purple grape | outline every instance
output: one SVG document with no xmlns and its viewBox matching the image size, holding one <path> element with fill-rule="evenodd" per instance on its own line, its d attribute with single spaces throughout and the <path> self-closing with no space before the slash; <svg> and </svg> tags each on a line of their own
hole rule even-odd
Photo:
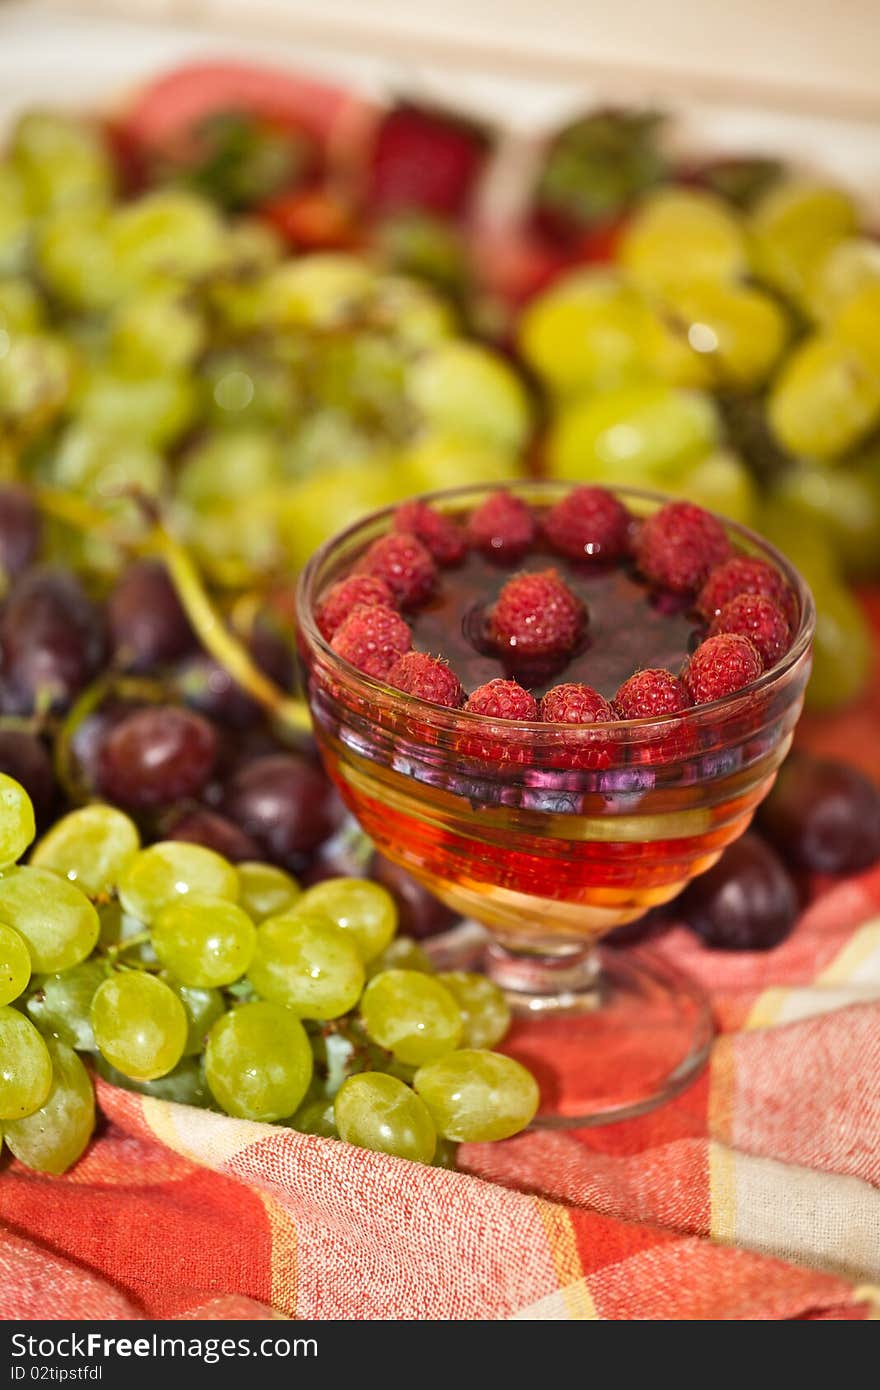
<svg viewBox="0 0 880 1390">
<path fill-rule="evenodd" d="M 73 575 L 60 570 L 37 569 L 26 572 L 14 585 L 0 619 L 0 639 L 8 697 L 19 713 L 30 713 L 37 706 L 60 710 L 67 708 L 84 686 L 98 673 L 105 655 L 105 635 L 102 617 Z"/>
<path fill-rule="evenodd" d="M 276 754 L 256 759 L 236 770 L 225 786 L 219 809 L 237 826 L 255 839 L 269 859 L 293 870 L 301 866 L 303 857 L 316 849 L 337 827 L 342 813 L 338 798 L 323 772 L 306 759 L 292 754 Z"/>
<path fill-rule="evenodd" d="M 214 720 L 235 729 L 248 729 L 263 720 L 263 708 L 241 689 L 227 670 L 206 653 L 197 653 L 183 662 L 178 668 L 175 677 L 175 686 L 180 696 L 187 705 Z"/>
<path fill-rule="evenodd" d="M 841 762 L 818 759 L 799 753 L 789 758 L 780 771 L 774 788 L 760 810 L 759 821 L 762 832 L 793 867 L 826 874 L 843 874 L 861 871 L 880 861 L 880 788 L 858 770 Z"/>
<path fill-rule="evenodd" d="M 24 488 L 13 485 L 0 486 L 0 569 L 8 581 L 15 578 L 32 564 L 38 552 L 41 538 L 41 519 L 31 496 Z"/>
<path fill-rule="evenodd" d="M 369 876 L 388 890 L 394 898 L 398 908 L 400 933 L 419 939 L 424 939 L 449 930 L 459 919 L 458 915 L 432 894 L 411 874 L 403 868 L 376 851 L 370 860 Z"/>
<path fill-rule="evenodd" d="M 171 706 L 156 706 L 142 709 L 125 717 L 110 732 L 101 746 L 98 759 L 98 786 L 102 794 L 118 804 L 132 810 L 143 810 L 170 805 L 182 798 L 197 796 L 210 777 L 216 756 L 216 737 L 212 726 L 197 714 Z"/>
<path fill-rule="evenodd" d="M 33 803 L 38 829 L 46 826 L 52 811 L 55 793 L 54 773 L 50 757 L 43 743 L 35 736 L 23 731 L 0 731 L 0 771 L 15 779 L 25 788 Z"/>
<path fill-rule="evenodd" d="M 174 821 L 165 832 L 165 838 L 201 845 L 214 851 L 233 863 L 261 859 L 261 848 L 255 841 L 226 818 L 204 807 L 197 806 Z"/>
<path fill-rule="evenodd" d="M 165 568 L 160 562 L 144 560 L 131 565 L 120 578 L 108 601 L 108 620 L 112 644 L 117 661 L 126 669 L 141 672 L 176 661 L 194 647 L 195 639 L 192 629 Z"/>
<path fill-rule="evenodd" d="M 727 849 L 713 868 L 694 879 L 677 900 L 676 908 L 707 946 L 727 950 L 767 950 L 777 945 L 790 934 L 798 915 L 798 898 L 795 884 L 775 851 L 756 834 L 746 834 Z"/>
<path fill-rule="evenodd" d="M 602 940 L 602 944 L 614 947 L 638 944 L 654 940 L 664 934 L 671 924 L 670 906 L 665 904 L 652 909 L 633 921 L 611 930 Z"/>
</svg>

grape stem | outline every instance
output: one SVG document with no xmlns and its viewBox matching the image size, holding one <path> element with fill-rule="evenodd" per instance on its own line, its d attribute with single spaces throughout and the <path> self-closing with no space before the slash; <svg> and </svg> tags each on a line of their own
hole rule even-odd
<svg viewBox="0 0 880 1390">
<path fill-rule="evenodd" d="M 39 488 L 36 499 L 42 510 L 78 530 L 100 535 L 125 552 L 160 559 L 164 564 L 183 608 L 206 651 L 226 669 L 238 685 L 267 710 L 280 725 L 300 731 L 310 729 L 309 713 L 303 701 L 289 696 L 261 671 L 245 648 L 224 624 L 188 551 L 161 523 L 154 523 L 142 537 L 126 536 L 117 531 L 103 512 L 79 498 L 55 489 Z"/>
</svg>

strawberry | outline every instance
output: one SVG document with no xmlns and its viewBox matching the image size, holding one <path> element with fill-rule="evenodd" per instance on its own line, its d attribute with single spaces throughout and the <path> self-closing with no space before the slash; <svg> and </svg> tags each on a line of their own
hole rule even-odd
<svg viewBox="0 0 880 1390">
<path fill-rule="evenodd" d="M 389 111 L 381 119 L 375 135 L 367 177 L 366 200 L 371 209 L 383 213 L 408 208 L 421 209 L 447 217 L 458 217 L 468 209 L 488 153 L 488 141 L 484 132 L 474 124 L 446 113 L 404 102 Z"/>
</svg>

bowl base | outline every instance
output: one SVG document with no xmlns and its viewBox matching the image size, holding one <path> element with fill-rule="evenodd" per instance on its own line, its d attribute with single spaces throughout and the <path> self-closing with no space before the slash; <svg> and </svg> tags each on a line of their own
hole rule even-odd
<svg viewBox="0 0 880 1390">
<path fill-rule="evenodd" d="M 486 971 L 501 984 L 514 1012 L 514 1024 L 500 1049 L 521 1061 L 535 1076 L 541 1088 L 541 1102 L 533 1128 L 570 1128 L 596 1126 L 636 1117 L 673 1098 L 690 1084 L 705 1066 L 714 1035 L 708 998 L 691 980 L 653 954 L 595 947 L 583 961 L 580 981 L 574 970 L 566 980 L 556 964 L 556 990 L 538 990 L 535 978 L 511 979 L 498 958 L 502 953 L 494 944 L 486 950 Z"/>
</svg>

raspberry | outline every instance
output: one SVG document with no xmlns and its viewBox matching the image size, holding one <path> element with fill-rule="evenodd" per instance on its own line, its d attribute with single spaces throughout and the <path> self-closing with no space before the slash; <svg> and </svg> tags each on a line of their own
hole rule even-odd
<svg viewBox="0 0 880 1390">
<path fill-rule="evenodd" d="M 615 721 L 616 715 L 610 703 L 594 689 L 587 685 L 575 683 L 565 683 L 552 688 L 543 697 L 540 704 L 540 718 L 546 722 L 575 725 L 587 725 Z"/>
<path fill-rule="evenodd" d="M 708 621 L 716 617 L 727 604 L 742 594 L 762 595 L 771 600 L 781 609 L 792 628 L 796 618 L 796 603 L 794 595 L 777 569 L 759 557 L 737 555 L 712 570 L 699 595 L 696 606 L 699 613 Z"/>
<path fill-rule="evenodd" d="M 444 661 L 417 651 L 409 651 L 397 659 L 387 674 L 386 679 L 388 684 L 405 693 L 448 708 L 458 708 L 465 697 L 459 680 Z"/>
<path fill-rule="evenodd" d="M 790 633 L 787 621 L 778 607 L 771 599 L 759 594 L 741 594 L 726 604 L 709 628 L 709 637 L 722 633 L 735 633 L 749 638 L 761 657 L 765 669 L 772 668 L 790 647 Z"/>
<path fill-rule="evenodd" d="M 489 618 L 489 634 L 495 645 L 523 659 L 541 658 L 563 654 L 570 651 L 576 644 L 586 623 L 586 610 L 582 602 L 564 583 L 554 569 L 517 575 L 504 585 Z"/>
<path fill-rule="evenodd" d="M 665 669 L 654 668 L 638 671 L 621 685 L 614 699 L 614 706 L 619 718 L 626 719 L 656 718 L 666 714 L 677 713 L 691 706 L 692 700 L 681 680 Z"/>
<path fill-rule="evenodd" d="M 374 576 L 357 574 L 340 581 L 331 587 L 315 611 L 315 621 L 322 635 L 329 641 L 356 606 L 377 606 L 394 608 L 394 601 L 392 592 L 384 580 Z"/>
<path fill-rule="evenodd" d="M 394 610 L 380 606 L 356 606 L 333 636 L 331 643 L 332 650 L 348 661 L 359 670 L 377 679 L 385 678 L 397 658 L 410 649 L 411 635 L 409 627 Z"/>
<path fill-rule="evenodd" d="M 688 502 L 670 502 L 645 521 L 636 540 L 635 550 L 638 566 L 644 576 L 656 586 L 682 594 L 696 593 L 705 582 L 712 569 L 726 560 L 730 553 L 730 544 L 721 522 L 703 509 Z"/>
<path fill-rule="evenodd" d="M 432 594 L 437 578 L 436 566 L 430 553 L 416 536 L 401 532 L 391 532 L 373 542 L 356 566 L 356 572 L 382 578 L 390 589 L 397 603 L 405 608 L 418 606 Z"/>
<path fill-rule="evenodd" d="M 413 499 L 398 507 L 394 520 L 394 530 L 410 533 L 418 538 L 439 565 L 445 567 L 457 565 L 463 559 L 466 549 L 466 540 L 461 529 L 452 518 L 440 513 L 419 499 Z"/>
<path fill-rule="evenodd" d="M 696 650 L 684 666 L 681 679 L 696 704 L 703 704 L 732 695 L 759 677 L 763 669 L 761 657 L 749 639 L 738 634 L 725 633 L 707 638 Z"/>
<path fill-rule="evenodd" d="M 617 560 L 627 552 L 630 518 L 628 510 L 605 488 L 584 486 L 576 488 L 552 508 L 544 520 L 543 529 L 553 548 L 562 554 L 577 560 L 592 559 L 604 562 Z"/>
<path fill-rule="evenodd" d="M 474 690 L 466 701 L 464 708 L 467 712 L 501 719 L 535 720 L 538 716 L 538 706 L 533 696 L 515 681 L 496 678 Z"/>
<path fill-rule="evenodd" d="M 472 513 L 467 523 L 467 533 L 470 543 L 476 548 L 491 556 L 512 561 L 522 557 L 533 545 L 537 534 L 536 521 L 527 505 L 519 498 L 503 490 L 491 495 Z"/>
</svg>

